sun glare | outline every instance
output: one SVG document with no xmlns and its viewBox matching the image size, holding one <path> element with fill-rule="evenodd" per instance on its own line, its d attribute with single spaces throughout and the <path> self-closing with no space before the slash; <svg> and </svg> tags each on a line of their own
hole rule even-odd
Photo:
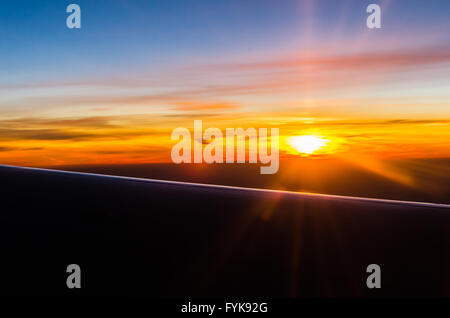
<svg viewBox="0 0 450 318">
<path fill-rule="evenodd" d="M 325 146 L 330 141 L 327 139 L 323 138 L 313 135 L 301 135 L 303 136 L 298 136 L 290 137 L 288 140 L 289 145 L 295 149 L 300 153 L 305 154 L 311 154 L 315 152 Z"/>
</svg>

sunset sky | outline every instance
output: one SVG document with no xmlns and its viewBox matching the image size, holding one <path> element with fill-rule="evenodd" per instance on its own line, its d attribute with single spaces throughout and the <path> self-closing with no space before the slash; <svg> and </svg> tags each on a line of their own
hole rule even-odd
<svg viewBox="0 0 450 318">
<path fill-rule="evenodd" d="M 194 119 L 202 120 L 204 128 L 275 127 L 280 129 L 280 156 L 337 156 L 351 158 L 450 158 L 450 1 L 430 0 L 268 1 L 264 0 L 190 1 L 48 1 L 1 0 L 0 5 L 0 164 L 43 166 L 71 164 L 133 163 L 169 162 L 173 142 L 170 138 L 172 130 L 178 127 L 193 129 Z M 314 154 L 301 154 L 289 138 L 306 135 L 326 140 Z M 376 2 L 382 7 L 382 29 L 366 28 L 366 6 Z M 82 11 L 82 28 L 78 30 L 66 28 L 66 5 L 78 3 Z"/>
</svg>

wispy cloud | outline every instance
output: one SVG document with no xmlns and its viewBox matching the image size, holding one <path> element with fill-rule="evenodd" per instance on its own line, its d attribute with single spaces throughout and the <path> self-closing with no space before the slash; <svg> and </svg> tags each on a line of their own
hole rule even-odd
<svg viewBox="0 0 450 318">
<path fill-rule="evenodd" d="M 350 53 L 330 55 L 324 54 L 320 55 L 299 53 L 296 58 L 288 57 L 258 62 L 242 62 L 219 64 L 215 64 L 204 66 L 206 69 L 236 71 L 258 71 L 270 69 L 288 69 L 299 68 L 304 71 L 310 68 L 316 70 L 324 70 L 328 71 L 345 69 L 348 70 L 365 69 L 366 70 L 382 68 L 403 67 L 408 67 L 412 66 L 417 67 L 435 63 L 446 63 L 450 62 L 450 47 L 446 46 L 438 46 L 413 50 L 379 52 L 364 52 L 357 54 Z"/>
</svg>

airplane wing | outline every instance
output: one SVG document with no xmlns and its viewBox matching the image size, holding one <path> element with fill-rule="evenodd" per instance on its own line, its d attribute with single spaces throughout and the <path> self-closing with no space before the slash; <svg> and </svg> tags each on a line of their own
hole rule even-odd
<svg viewBox="0 0 450 318">
<path fill-rule="evenodd" d="M 2 287 L 13 295 L 37 292 L 41 295 L 64 295 L 74 292 L 66 287 L 66 266 L 78 263 L 83 273 L 83 286 L 78 293 L 85 296 L 116 297 L 219 297 L 224 296 L 283 297 L 362 296 L 447 296 L 450 261 L 450 210 L 448 205 L 301 193 L 110 176 L 40 169 L 0 166 L 2 210 L 0 216 Z M 379 265 L 382 272 L 382 289 L 371 289 L 366 286 L 367 268 L 371 264 Z"/>
</svg>

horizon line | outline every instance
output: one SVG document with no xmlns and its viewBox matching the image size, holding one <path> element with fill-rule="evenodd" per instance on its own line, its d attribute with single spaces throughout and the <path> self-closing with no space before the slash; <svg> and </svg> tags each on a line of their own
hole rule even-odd
<svg viewBox="0 0 450 318">
<path fill-rule="evenodd" d="M 295 191 L 257 188 L 235 186 L 200 183 L 170 180 L 166 180 L 145 178 L 122 176 L 105 174 L 82 172 L 62 170 L 43 168 L 28 167 L 0 164 L 0 167 L 19 169 L 23 170 L 42 171 L 57 173 L 98 177 L 147 183 L 157 183 L 189 186 L 194 187 L 210 188 L 259 192 L 277 193 L 290 195 L 294 195 L 302 197 L 317 197 L 349 201 L 357 201 L 377 203 L 396 205 L 401 205 L 439 208 L 450 209 L 450 204 L 414 201 L 387 199 L 338 195 Z"/>
</svg>

